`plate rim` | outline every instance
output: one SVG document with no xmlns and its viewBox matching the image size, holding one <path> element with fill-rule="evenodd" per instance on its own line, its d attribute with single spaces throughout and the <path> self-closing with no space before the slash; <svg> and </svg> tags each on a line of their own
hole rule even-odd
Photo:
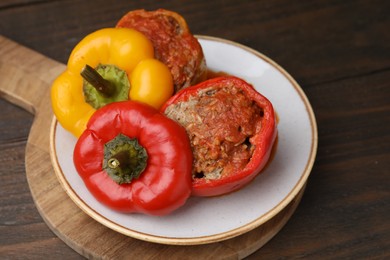
<svg viewBox="0 0 390 260">
<path fill-rule="evenodd" d="M 62 187 L 75 204 L 90 217 L 105 226 L 117 232 L 140 240 L 162 244 L 175 245 L 196 245 L 214 243 L 229 239 L 246 233 L 260 226 L 271 219 L 284 209 L 297 195 L 304 187 L 313 167 L 316 156 L 318 144 L 318 133 L 316 119 L 311 105 L 306 95 L 300 86 L 290 74 L 277 63 L 267 56 L 252 48 L 236 42 L 218 37 L 202 35 L 194 35 L 199 39 L 223 43 L 237 47 L 246 51 L 258 57 L 269 64 L 280 72 L 291 84 L 300 97 L 308 114 L 312 133 L 310 152 L 306 165 L 298 181 L 285 197 L 274 207 L 264 214 L 252 221 L 234 229 L 211 235 L 192 237 L 170 237 L 148 234 L 140 231 L 132 230 L 110 220 L 105 217 L 93 209 L 86 202 L 82 200 L 74 189 L 70 185 L 66 178 L 58 161 L 57 153 L 55 147 L 55 134 L 58 123 L 57 119 L 53 115 L 50 132 L 50 156 L 55 173 Z"/>
</svg>

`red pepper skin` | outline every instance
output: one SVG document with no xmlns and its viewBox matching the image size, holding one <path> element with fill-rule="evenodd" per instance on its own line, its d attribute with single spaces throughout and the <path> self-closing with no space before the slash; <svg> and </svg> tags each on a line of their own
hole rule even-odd
<svg viewBox="0 0 390 260">
<path fill-rule="evenodd" d="M 257 105 L 263 109 L 264 115 L 261 121 L 261 128 L 259 132 L 255 134 L 254 139 L 255 149 L 250 160 L 246 166 L 241 170 L 223 178 L 212 180 L 207 180 L 203 178 L 193 178 L 192 183 L 192 195 L 197 196 L 214 196 L 226 194 L 238 190 L 250 182 L 259 174 L 266 164 L 271 154 L 272 148 L 277 136 L 276 118 L 272 104 L 269 100 L 254 89 L 253 86 L 241 79 L 233 76 L 224 76 L 210 79 L 191 87 L 186 88 L 170 98 L 159 111 L 164 112 L 169 105 L 188 100 L 190 96 L 196 96 L 199 91 L 210 87 L 221 88 L 232 83 L 244 91 L 249 99 L 254 101 Z"/>
<path fill-rule="evenodd" d="M 76 169 L 90 191 L 96 199 L 110 208 L 119 211 L 128 213 L 137 212 L 152 215 L 166 215 L 183 205 L 191 194 L 192 152 L 185 129 L 150 106 L 134 101 L 113 102 L 96 111 L 90 119 L 86 129 L 77 141 L 74 152 L 74 162 Z M 148 156 L 147 166 L 139 178 L 128 184 L 116 184 L 102 168 L 104 152 L 104 145 L 121 133 L 131 138 L 137 138 L 139 143 L 147 150 Z"/>
</svg>

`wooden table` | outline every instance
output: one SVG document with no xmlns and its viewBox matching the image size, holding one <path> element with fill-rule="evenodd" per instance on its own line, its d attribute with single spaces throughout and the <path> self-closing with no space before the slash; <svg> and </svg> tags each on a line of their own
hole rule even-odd
<svg viewBox="0 0 390 260">
<path fill-rule="evenodd" d="M 247 259 L 303 258 L 308 259 L 381 259 L 390 258 L 390 46 L 390 2 L 385 0 L 357 1 L 195 1 L 170 1 L 164 4 L 157 1 L 64 1 L 6 0 L 0 2 L 0 34 L 64 64 L 72 48 L 83 36 L 99 28 L 113 26 L 118 19 L 129 10 L 141 8 L 153 10 L 161 7 L 182 13 L 194 34 L 209 35 L 229 39 L 251 47 L 270 57 L 282 66 L 298 81 L 312 104 L 318 124 L 319 143 L 317 157 L 302 200 L 296 212 L 281 231 L 269 242 Z M 27 137 L 34 118 L 32 114 L 0 98 L 0 258 L 71 259 L 84 258 L 69 247 L 48 228 L 36 209 L 26 180 L 24 159 Z"/>
</svg>

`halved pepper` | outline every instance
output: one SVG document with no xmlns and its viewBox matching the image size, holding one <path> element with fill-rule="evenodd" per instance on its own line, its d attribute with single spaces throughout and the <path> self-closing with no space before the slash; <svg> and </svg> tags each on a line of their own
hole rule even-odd
<svg viewBox="0 0 390 260">
<path fill-rule="evenodd" d="M 197 85 L 184 89 L 169 99 L 161 109 L 162 112 L 185 127 L 189 136 L 194 158 L 192 180 L 192 194 L 196 196 L 213 196 L 225 194 L 239 189 L 251 181 L 265 166 L 270 156 L 277 134 L 274 109 L 270 101 L 254 89 L 252 85 L 239 78 L 231 76 L 225 76 L 207 80 Z"/>
<path fill-rule="evenodd" d="M 109 104 L 96 111 L 89 120 L 87 128 L 77 141 L 74 151 L 74 162 L 76 169 L 91 193 L 102 203 L 115 210 L 128 213 L 137 212 L 152 215 L 165 215 L 175 210 L 183 205 L 191 193 L 192 154 L 188 137 L 184 128 L 150 106 L 136 101 L 124 101 Z"/>
</svg>

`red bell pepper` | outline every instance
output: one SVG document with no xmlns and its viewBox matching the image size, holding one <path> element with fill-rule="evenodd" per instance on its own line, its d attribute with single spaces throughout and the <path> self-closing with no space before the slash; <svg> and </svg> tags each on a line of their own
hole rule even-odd
<svg viewBox="0 0 390 260">
<path fill-rule="evenodd" d="M 277 134 L 274 109 L 270 101 L 254 89 L 252 85 L 237 77 L 227 76 L 210 79 L 193 86 L 184 89 L 169 99 L 161 109 L 167 116 L 177 121 L 185 127 L 190 138 L 194 158 L 192 180 L 192 194 L 196 196 L 212 196 L 225 194 L 239 189 L 255 178 L 266 164 L 270 156 Z"/>
<path fill-rule="evenodd" d="M 192 153 L 188 137 L 184 128 L 150 106 L 134 101 L 124 101 L 109 104 L 96 111 L 89 120 L 87 128 L 77 141 L 74 151 L 74 165 L 91 193 L 102 203 L 115 210 L 123 212 L 138 212 L 151 215 L 165 215 L 182 206 L 191 194 Z"/>
</svg>

